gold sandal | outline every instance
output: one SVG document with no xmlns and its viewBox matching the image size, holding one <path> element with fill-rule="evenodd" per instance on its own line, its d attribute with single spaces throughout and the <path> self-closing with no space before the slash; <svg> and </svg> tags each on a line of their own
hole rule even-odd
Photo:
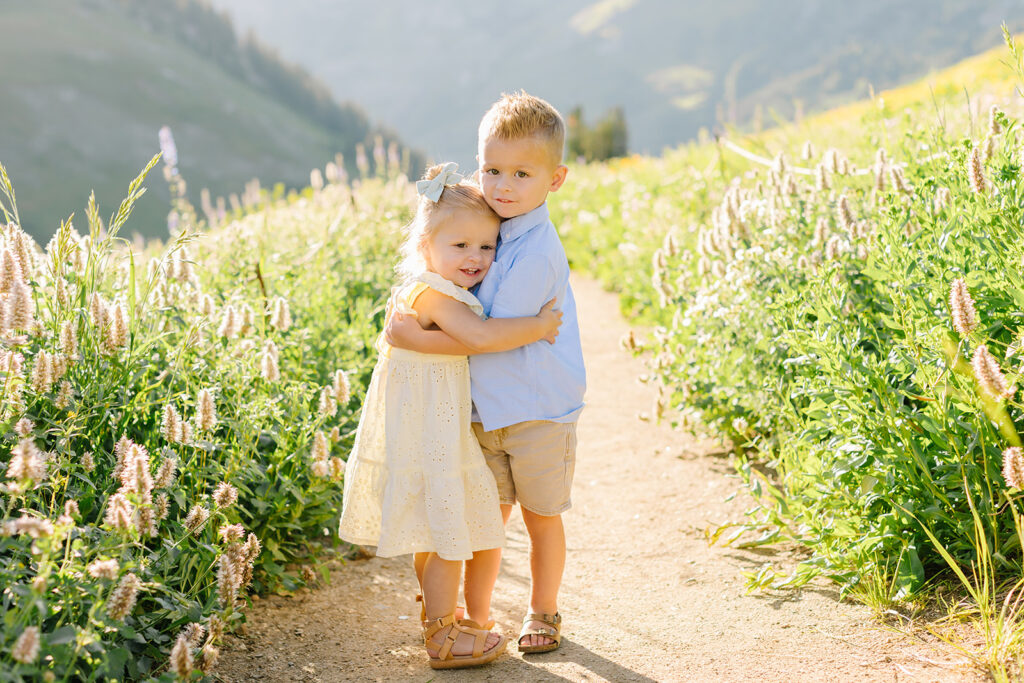
<svg viewBox="0 0 1024 683">
<path fill-rule="evenodd" d="M 561 637 L 560 632 L 562 619 L 558 612 L 554 614 L 530 613 L 524 617 L 522 629 L 517 642 L 519 651 L 523 653 L 540 653 L 553 651 L 560 646 Z M 522 645 L 523 638 L 532 635 L 540 635 L 551 639 L 555 642 L 541 645 Z M 526 624 L 532 621 L 539 621 L 551 628 L 539 628 L 527 629 Z"/>
<path fill-rule="evenodd" d="M 432 635 L 447 627 L 451 627 L 440 646 L 436 656 L 427 651 L 431 669 L 447 669 L 471 667 L 486 664 L 494 660 L 505 650 L 507 639 L 504 635 L 499 635 L 499 641 L 488 650 L 484 649 L 490 631 L 468 627 L 456 621 L 453 613 L 438 619 L 422 622 L 425 647 L 430 644 Z M 454 655 L 451 651 L 458 637 L 462 633 L 472 635 L 475 639 L 473 653 L 469 655 Z"/>
<path fill-rule="evenodd" d="M 459 622 L 468 627 L 488 631 L 493 630 L 495 626 L 495 622 L 492 618 L 482 625 L 472 620 L 461 617 L 456 617 Z M 421 622 L 426 621 L 425 603 L 422 594 L 417 594 L 415 599 L 417 603 L 420 603 L 420 618 Z M 460 611 L 464 614 L 466 608 L 462 605 L 457 605 L 455 613 L 457 615 Z"/>
</svg>

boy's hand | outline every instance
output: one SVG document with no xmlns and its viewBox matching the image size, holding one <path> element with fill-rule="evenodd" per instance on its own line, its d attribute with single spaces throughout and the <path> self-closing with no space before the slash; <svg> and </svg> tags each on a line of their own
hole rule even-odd
<svg viewBox="0 0 1024 683">
<path fill-rule="evenodd" d="M 395 309 L 383 331 L 386 342 L 393 347 L 411 349 L 416 339 L 416 333 L 424 331 L 416 319 L 416 312 L 412 310 L 405 310 Z"/>
<path fill-rule="evenodd" d="M 542 339 L 553 345 L 556 339 L 563 315 L 562 311 L 553 309 L 556 302 L 555 297 L 545 304 L 537 315 L 546 325 L 547 332 Z"/>
</svg>

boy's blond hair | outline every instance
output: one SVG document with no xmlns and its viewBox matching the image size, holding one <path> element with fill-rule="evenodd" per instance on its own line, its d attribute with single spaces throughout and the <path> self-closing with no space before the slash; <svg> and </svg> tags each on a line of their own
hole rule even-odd
<svg viewBox="0 0 1024 683">
<path fill-rule="evenodd" d="M 490 139 L 507 140 L 517 140 L 532 137 L 536 138 L 547 147 L 555 166 L 562 163 L 566 126 L 559 112 L 549 102 L 521 91 L 510 94 L 503 93 L 500 99 L 491 106 L 484 116 L 479 126 L 478 137 L 480 142 Z"/>
</svg>

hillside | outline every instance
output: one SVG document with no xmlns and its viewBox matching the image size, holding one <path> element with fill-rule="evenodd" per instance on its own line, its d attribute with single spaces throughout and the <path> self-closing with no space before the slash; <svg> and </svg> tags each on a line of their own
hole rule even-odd
<svg viewBox="0 0 1024 683">
<path fill-rule="evenodd" d="M 749 122 L 760 105 L 766 126 L 774 122 L 773 113 L 791 119 L 797 99 L 806 112 L 818 111 L 866 96 L 870 85 L 879 90 L 897 85 L 999 44 L 999 22 L 1005 19 L 1013 30 L 1024 28 L 1024 19 L 1010 0 L 911 0 L 903 3 L 875 0 L 851 4 L 789 0 L 768 3 L 745 0 L 725 3 L 661 0 L 571 0 L 561 3 L 526 0 L 510 7 L 442 1 L 428 5 L 338 3 L 327 0 L 296 0 L 285 8 L 269 0 L 213 0 L 215 5 L 229 10 L 237 23 L 252 30 L 321 77 L 340 98 L 359 101 L 373 117 L 401 131 L 405 139 L 436 157 L 472 162 L 473 131 L 481 113 L 503 90 L 523 88 L 549 99 L 564 112 L 580 104 L 591 121 L 612 106 L 625 106 L 632 152 L 652 154 L 694 138 L 701 127 L 713 128 L 718 120 Z"/>
<path fill-rule="evenodd" d="M 293 187 L 308 184 L 310 168 L 322 166 L 340 151 L 354 173 L 354 143 L 371 145 L 376 134 L 393 141 L 394 136 L 373 126 L 357 108 L 337 106 L 311 88 L 307 74 L 277 63 L 269 50 L 256 55 L 293 80 L 290 98 L 266 83 L 269 69 L 253 70 L 253 49 L 244 55 L 234 41 L 229 24 L 208 21 L 211 12 L 195 2 L 161 4 L 159 13 L 139 2 L 41 0 L 30 3 L 0 1 L 0 22 L 6 35 L 0 46 L 0 160 L 17 180 L 18 204 L 26 229 L 44 244 L 65 216 L 75 211 L 80 218 L 90 191 L 95 189 L 103 215 L 109 215 L 140 167 L 158 150 L 157 132 L 164 124 L 173 128 L 182 170 L 196 204 L 200 188 L 208 187 L 215 197 L 240 191 L 247 180 L 257 176 L 266 188 L 280 182 Z M 165 236 L 169 195 L 162 180 L 154 176 L 127 230 L 147 236 Z M 321 112 L 296 103 L 318 99 Z M 331 111 L 346 121 L 331 121 Z M 204 54 L 203 44 L 217 48 Z"/>
</svg>

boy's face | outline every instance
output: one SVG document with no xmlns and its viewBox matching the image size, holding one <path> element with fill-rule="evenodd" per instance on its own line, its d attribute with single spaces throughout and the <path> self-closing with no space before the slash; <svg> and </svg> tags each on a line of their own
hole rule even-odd
<svg viewBox="0 0 1024 683">
<path fill-rule="evenodd" d="M 479 146 L 480 183 L 486 202 L 503 220 L 527 213 L 543 204 L 549 192 L 556 191 L 565 180 L 567 168 L 553 160 L 547 146 L 533 137 L 512 140 L 484 139 Z"/>
<path fill-rule="evenodd" d="M 499 227 L 498 218 L 483 216 L 476 212 L 465 210 L 455 210 L 435 231 L 427 241 L 425 257 L 430 270 L 461 287 L 468 288 L 480 283 L 493 262 Z"/>
</svg>

